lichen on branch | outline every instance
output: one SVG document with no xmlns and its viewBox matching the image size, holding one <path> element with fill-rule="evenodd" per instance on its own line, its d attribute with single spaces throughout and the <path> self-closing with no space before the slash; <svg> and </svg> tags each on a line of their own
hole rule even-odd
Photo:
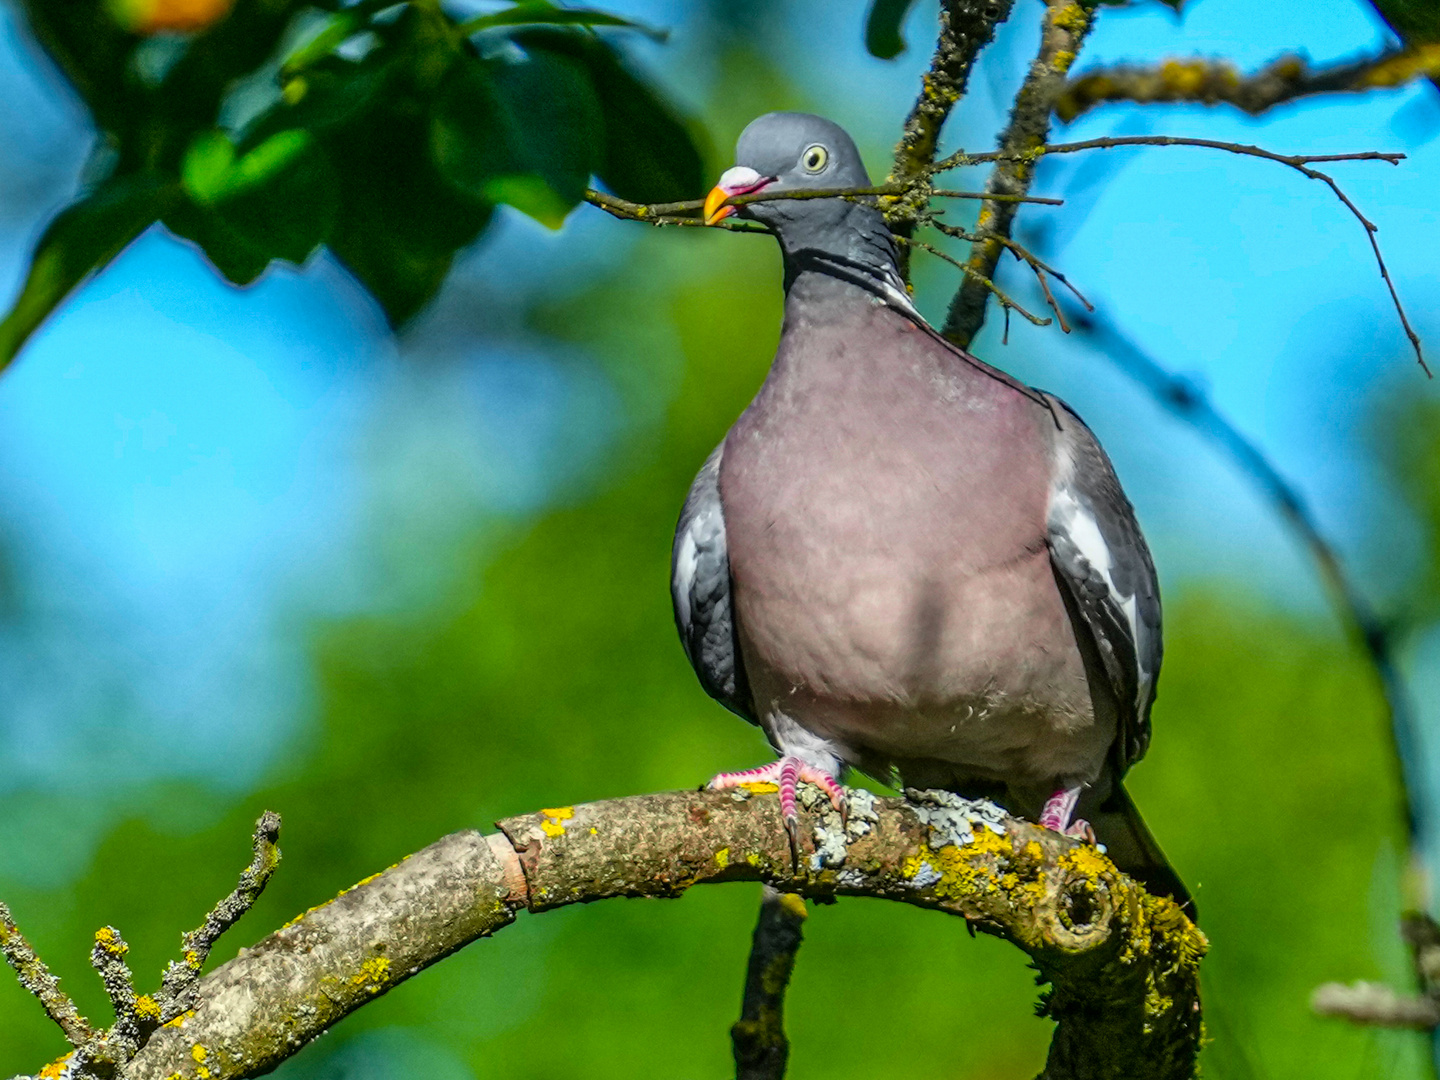
<svg viewBox="0 0 1440 1080">
<path fill-rule="evenodd" d="M 974 929 L 1010 940 L 1026 952 L 1050 987 L 1041 1011 L 1058 1021 L 1045 1077 L 1189 1080 L 1201 1036 L 1197 969 L 1207 941 L 1173 902 L 1148 895 L 1096 849 L 947 793 L 912 793 L 914 799 L 881 799 L 853 790 L 846 823 L 807 787 L 800 864 L 794 865 L 774 794 L 747 792 L 674 792 L 549 809 L 501 821 L 502 835 L 456 832 L 302 916 L 197 982 L 193 1009 L 160 1028 L 126 1069 L 126 1080 L 226 1080 L 266 1073 L 348 1014 L 468 943 L 501 930 L 523 909 L 533 913 L 620 896 L 677 897 L 694 885 L 761 880 L 788 894 L 823 900 L 846 896 L 880 897 L 960 916 Z"/>
<path fill-rule="evenodd" d="M 1199 58 L 1170 58 L 1154 66 L 1120 65 L 1088 71 L 1067 83 L 1054 105 L 1055 115 L 1066 124 L 1101 104 L 1111 102 L 1229 104 L 1254 116 L 1301 98 L 1338 93 L 1355 93 L 1398 87 L 1424 77 L 1440 77 L 1440 44 L 1421 44 L 1409 48 L 1391 49 L 1376 56 L 1315 68 L 1300 54 L 1283 55 L 1253 74 L 1244 74 L 1230 60 Z"/>
</svg>

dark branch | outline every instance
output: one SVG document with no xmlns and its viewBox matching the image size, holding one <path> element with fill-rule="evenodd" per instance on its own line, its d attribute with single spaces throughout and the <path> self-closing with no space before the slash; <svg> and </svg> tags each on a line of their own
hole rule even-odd
<svg viewBox="0 0 1440 1080">
<path fill-rule="evenodd" d="M 73 1046 L 81 1045 L 96 1037 L 96 1031 L 79 1011 L 69 996 L 60 988 L 58 979 L 41 960 L 15 923 L 7 906 L 0 902 L 0 949 L 15 972 L 21 985 L 37 999 L 48 1016 L 59 1026 L 67 1041 Z"/>
<path fill-rule="evenodd" d="M 891 224 L 900 236 L 909 237 L 929 200 L 922 186 L 928 183 L 943 125 L 957 102 L 963 97 L 973 65 L 980 51 L 993 39 L 996 26 L 1007 18 L 1015 0 L 942 0 L 937 47 L 929 68 L 922 78 L 922 89 L 904 125 L 888 181 L 903 186 L 909 197 L 896 206 Z M 908 282 L 908 260 L 902 247 L 900 267 L 902 278 Z"/>
<path fill-rule="evenodd" d="M 1091 27 L 1095 0 L 1047 0 L 1042 23 L 1040 49 L 1015 99 L 1007 127 L 1000 137 L 1000 150 L 986 185 L 986 192 L 1001 196 L 1025 196 L 1033 179 L 1037 150 L 1045 147 L 1053 105 L 1064 86 L 1064 80 Z M 993 281 L 1005 239 L 1010 237 L 1016 206 L 1012 201 L 990 198 L 981 205 L 976 228 L 985 238 L 973 243 L 966 264 L 967 272 L 949 306 L 942 334 L 963 348 L 968 347 L 983 324 L 990 291 L 983 282 Z"/>
<path fill-rule="evenodd" d="M 784 1080 L 790 1047 L 785 1034 L 783 1011 L 785 993 L 803 937 L 803 925 L 807 916 L 804 899 L 795 893 L 783 893 L 766 885 L 749 957 L 741 1017 L 731 1030 L 738 1080 Z"/>
<path fill-rule="evenodd" d="M 1373 151 L 1323 155 L 1284 155 L 1253 145 L 1205 139 L 1168 136 L 1126 136 L 1101 138 L 1062 144 L 1042 145 L 1026 150 L 1007 150 L 978 154 L 956 153 L 937 165 L 936 172 L 991 161 L 1002 163 L 1013 161 L 1031 165 L 1045 155 L 1140 146 L 1185 146 L 1214 149 L 1282 164 L 1326 185 L 1363 227 L 1400 322 L 1426 376 L 1432 374 L 1424 358 L 1421 342 L 1408 319 L 1376 239 L 1378 227 L 1366 217 L 1329 174 L 1310 167 L 1317 163 L 1349 161 L 1381 161 L 1396 165 L 1405 158 L 1405 154 Z M 953 339 L 965 346 L 983 323 L 983 303 L 978 311 L 972 311 L 973 304 L 963 304 L 963 283 L 945 325 L 947 336 L 951 336 L 952 324 L 958 316 Z M 987 223 L 982 207 L 981 232 L 995 234 L 980 251 L 998 250 L 1002 246 L 996 236 L 1008 237 L 1014 210 L 1005 211 L 1004 216 L 993 215 Z M 974 328 L 966 338 L 963 330 L 973 324 Z M 977 260 L 972 251 L 971 264 Z"/>
</svg>

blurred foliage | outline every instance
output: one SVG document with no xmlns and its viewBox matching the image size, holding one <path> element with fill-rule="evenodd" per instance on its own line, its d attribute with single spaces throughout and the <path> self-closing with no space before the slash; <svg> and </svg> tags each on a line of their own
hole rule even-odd
<svg viewBox="0 0 1440 1080">
<path fill-rule="evenodd" d="M 693 473 L 763 378 L 779 330 L 779 265 L 768 243 L 692 233 L 641 237 L 624 262 L 587 290 L 529 313 L 535 335 L 580 344 L 613 382 L 628 414 L 627 435 L 560 506 L 535 519 L 477 520 L 446 599 L 423 609 L 335 620 L 313 630 L 318 712 L 254 791 L 172 781 L 126 792 L 39 788 L 0 796 L 0 894 L 87 1013 L 105 1018 L 104 996 L 84 957 L 95 927 L 117 924 L 146 986 L 246 861 L 250 825 L 263 807 L 283 813 L 285 860 L 265 897 L 214 954 L 217 964 L 305 909 L 449 832 L 546 805 L 694 785 L 715 772 L 768 759 L 761 737 L 703 696 L 675 639 L 667 592 L 670 531 Z M 109 147 L 108 178 L 50 225 L 18 310 L 0 336 L 37 323 L 70 288 L 154 219 L 197 244 L 235 282 L 327 243 L 399 321 L 422 307 L 500 202 L 557 222 L 592 175 L 627 197 L 654 200 L 698 194 L 704 186 L 689 126 L 589 28 L 614 17 L 527 2 L 461 25 L 430 4 L 332 6 L 320 17 L 280 0 L 238 0 L 230 15 L 188 37 L 143 37 L 136 29 L 228 10 L 212 0 L 137 0 L 121 21 L 91 0 L 29 0 L 32 25 L 90 105 Z M 1167 650 L 1154 749 L 1129 782 L 1157 834 L 1196 893 L 1214 946 L 1205 966 L 1208 1044 L 1203 1074 L 1221 1080 L 1424 1076 L 1424 1040 L 1407 1033 L 1357 1029 L 1310 1015 L 1309 992 L 1326 979 L 1375 978 L 1406 986 L 1410 976 L 1395 927 L 1400 841 L 1383 720 L 1368 671 L 1330 623 L 1269 610 L 1220 582 L 1193 582 L 1167 596 Z M 726 1076 L 758 888 L 699 888 L 680 901 L 620 901 L 523 918 L 371 1004 L 280 1070 L 291 1079 Z M 787 1007 L 794 1077 L 957 1076 L 978 1079 L 1035 1075 L 1050 1029 L 1030 1014 L 1037 990 L 1017 951 L 938 915 L 889 903 L 846 901 L 813 911 Z M 1413 422 L 1386 426 L 1387 451 L 1418 518 L 1440 537 L 1437 417 L 1417 409 Z M 0 1075 L 32 1070 L 64 1049 L 58 1034 L 16 982 L 0 974 Z M 725 76 L 729 128 L 767 108 L 797 105 L 771 68 L 754 65 Z M 390 521 L 400 539 L 376 538 L 390 559 L 450 564 Z M 1440 596 L 1440 545 L 1429 545 L 1415 595 Z M 243 124 L 221 119 L 259 87 Z"/>
<path fill-rule="evenodd" d="M 614 15 L 528 0 L 462 22 L 433 1 L 236 0 L 27 0 L 21 5 L 37 38 L 83 99 L 99 134 L 85 193 L 53 221 L 39 242 L 21 295 L 0 326 L 0 369 L 74 286 L 156 221 L 196 244 L 225 279 L 240 286 L 254 281 L 274 259 L 300 264 L 325 243 L 374 295 L 394 325 L 411 318 L 438 290 L 457 251 L 476 241 L 498 204 L 509 204 L 555 228 L 578 203 L 593 175 L 618 196 L 647 202 L 703 195 L 704 170 L 694 131 L 654 85 L 631 70 L 594 27 L 655 33 Z"/>
<path fill-rule="evenodd" d="M 83 957 L 93 928 L 113 921 L 132 943 L 132 958 L 149 979 L 244 863 L 250 822 L 264 806 L 285 814 L 284 861 L 267 895 L 217 952 L 218 962 L 311 905 L 451 831 L 540 806 L 694 785 L 716 771 L 766 760 L 760 736 L 702 695 L 675 639 L 667 593 L 669 532 L 694 471 L 760 382 L 779 330 L 779 268 L 770 245 L 723 235 L 644 236 L 621 269 L 587 291 L 532 313 L 534 324 L 590 343 L 623 384 L 631 430 L 573 502 L 532 521 L 477 521 L 471 555 L 445 601 L 423 611 L 345 619 L 315 628 L 314 655 L 321 696 L 318 727 L 301 735 L 262 787 L 230 801 L 198 788 L 164 785 L 139 793 L 106 832 L 75 883 L 0 878 L 0 892 L 85 1008 L 103 1016 L 102 994 Z M 1216 583 L 1196 583 L 1168 597 L 1166 662 L 1152 753 L 1132 774 L 1132 791 L 1199 898 L 1213 949 L 1205 965 L 1209 1043 L 1204 1075 L 1222 1080 L 1423 1076 L 1422 1039 L 1315 1019 L 1307 1005 L 1313 986 L 1332 977 L 1408 980 L 1395 925 L 1398 834 L 1382 719 L 1368 673 L 1331 624 L 1266 610 Z M 728 1026 L 736 1018 L 757 887 L 702 887 L 679 901 L 617 901 L 522 919 L 371 1004 L 281 1070 L 288 1078 L 513 1077 L 729 1076 Z M 1030 1015 L 1037 989 L 1013 947 L 968 935 L 957 921 L 895 904 L 849 900 L 813 910 L 787 1008 L 795 1080 L 886 1075 L 996 1077 L 1034 1076 L 1043 1060 L 1050 1025 Z M 33 1067 L 60 1052 L 60 1039 L 13 980 L 0 979 L 0 1074 Z M 33 790 L 0 803 L 0 820 L 30 822 L 68 811 L 83 795 Z M 13 833 L 20 843 L 73 843 L 26 827 Z"/>
</svg>

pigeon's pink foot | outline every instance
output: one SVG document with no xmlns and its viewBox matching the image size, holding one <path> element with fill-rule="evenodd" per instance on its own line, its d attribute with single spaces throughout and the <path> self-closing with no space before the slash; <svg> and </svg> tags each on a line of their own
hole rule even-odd
<svg viewBox="0 0 1440 1080">
<path fill-rule="evenodd" d="M 1043 827 L 1070 837 L 1084 840 L 1092 844 L 1097 843 L 1094 831 L 1088 822 L 1082 819 L 1072 819 L 1082 788 L 1078 787 L 1071 789 L 1059 789 L 1047 800 L 1041 814 L 1039 823 Z"/>
<path fill-rule="evenodd" d="M 814 784 L 824 790 L 832 805 L 844 816 L 846 807 L 843 790 L 837 780 L 826 772 L 792 756 L 787 756 L 767 765 L 739 772 L 718 774 L 705 785 L 710 790 L 723 790 L 753 783 L 774 783 L 778 785 L 782 816 L 789 831 L 794 835 L 794 824 L 798 819 L 796 792 L 798 782 L 803 781 Z"/>
</svg>

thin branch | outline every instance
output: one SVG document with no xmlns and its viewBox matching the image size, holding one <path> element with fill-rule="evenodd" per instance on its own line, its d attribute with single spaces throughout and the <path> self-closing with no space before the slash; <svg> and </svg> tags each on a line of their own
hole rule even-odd
<svg viewBox="0 0 1440 1080">
<path fill-rule="evenodd" d="M 1030 312 L 989 278 L 980 277 L 978 283 L 989 295 L 993 295 L 1006 311 L 1014 310 L 1035 326 L 1049 326 L 1053 320 L 1037 316 Z M 967 278 L 978 275 L 967 263 L 962 262 L 944 251 L 925 242 L 896 235 L 895 239 L 901 247 L 916 248 L 929 252 L 961 270 Z"/>
<path fill-rule="evenodd" d="M 1318 987 L 1312 996 L 1311 1007 L 1321 1015 L 1346 1019 L 1358 1024 L 1431 1030 L 1440 1025 L 1440 1005 L 1427 997 L 1403 996 L 1383 984 L 1357 982 L 1349 985 L 1330 983 Z"/>
<path fill-rule="evenodd" d="M 803 936 L 803 927 L 807 914 L 803 897 L 793 893 L 784 893 L 767 885 L 764 890 L 760 913 L 752 940 L 740 1020 L 732 1026 L 731 1033 L 738 1080 L 783 1080 L 789 1056 L 789 1043 L 785 1034 L 783 1011 L 785 994 Z"/>
<path fill-rule="evenodd" d="M 1068 334 L 1072 331 L 1064 311 L 1056 300 L 1047 280 L 1052 277 L 1066 287 L 1088 311 L 1094 311 L 1093 304 L 1060 272 L 1013 239 L 999 236 L 998 240 L 1019 260 L 1026 263 L 1035 275 L 1049 306 L 1053 311 L 1062 331 Z M 986 239 L 986 235 L 943 223 L 932 216 L 925 223 L 948 236 L 976 243 Z"/>
<path fill-rule="evenodd" d="M 1095 348 L 1178 416 L 1218 445 L 1259 489 L 1310 553 L 1331 600 L 1365 655 L 1374 674 L 1387 711 L 1397 777 L 1401 818 L 1407 832 L 1412 858 L 1418 858 L 1428 817 L 1424 802 L 1417 806 L 1420 776 L 1407 776 L 1407 764 L 1418 770 L 1419 730 L 1412 703 L 1396 660 L 1390 632 L 1351 579 L 1339 555 L 1324 535 L 1299 490 L 1273 466 L 1261 449 L 1220 413 L 1205 393 L 1190 380 L 1174 375 L 1123 335 L 1106 317 L 1072 312 L 1072 320 L 1090 338 Z"/>
<path fill-rule="evenodd" d="M 1402 327 L 1426 376 L 1433 375 L 1423 355 L 1422 345 L 1407 316 L 1376 239 L 1378 226 L 1368 219 L 1328 173 L 1312 168 L 1311 164 L 1346 161 L 1380 161 L 1396 165 L 1407 156 L 1401 153 L 1372 151 L 1321 155 L 1283 155 L 1257 146 L 1215 140 L 1170 136 L 1120 136 L 1041 146 L 1023 150 L 1005 150 L 979 154 L 957 153 L 938 164 L 935 171 L 995 161 L 999 170 L 1007 162 L 1032 163 L 1046 155 L 1135 146 L 1187 146 L 1219 150 L 1283 164 L 1310 179 L 1322 182 L 1362 225 Z M 945 334 L 965 346 L 984 322 L 983 300 L 963 300 L 964 283 L 957 294 L 946 323 Z M 998 212 L 987 221 L 982 206 L 981 231 L 993 234 L 982 251 L 998 250 L 1000 246 L 994 235 L 1008 235 L 1013 210 Z M 980 262 L 972 252 L 971 264 Z"/>
<path fill-rule="evenodd" d="M 1154 67 L 1123 65 L 1090 71 L 1069 82 L 1055 104 L 1055 115 L 1067 124 L 1091 109 L 1106 102 L 1230 104 L 1253 116 L 1300 98 L 1337 93 L 1355 93 L 1402 86 L 1418 78 L 1440 76 L 1440 43 L 1384 51 L 1379 55 L 1313 69 L 1302 55 L 1283 55 L 1252 75 L 1244 75 L 1230 61 L 1215 59 L 1169 59 Z"/>
<path fill-rule="evenodd" d="M 193 1002 L 201 968 L 216 940 L 254 904 L 278 863 L 279 816 L 267 810 L 257 822 L 252 841 L 254 856 L 235 890 L 209 913 L 201 927 L 184 936 L 184 962 L 169 964 L 162 989 L 156 995 L 136 995 L 133 974 L 126 961 L 129 947 L 115 927 L 102 927 L 95 935 L 90 961 L 100 977 L 115 1014 L 115 1024 L 101 1032 L 83 1019 L 18 931 L 4 905 L 0 903 L 0 944 L 24 986 L 37 996 L 48 1014 L 59 1024 L 74 1051 L 66 1059 L 63 1075 L 68 1080 L 110 1080 L 124 1071 L 162 1026 L 183 1017 Z M 222 1073 L 207 1066 L 185 1075 L 219 1079 Z M 205 1060 L 203 1054 L 190 1063 L 196 1066 Z M 42 1069 L 41 1076 L 54 1075 Z"/>
<path fill-rule="evenodd" d="M 163 976 L 160 1000 L 163 1021 L 167 1022 L 187 1009 L 200 973 L 216 941 L 250 909 L 262 893 L 278 865 L 281 855 L 277 845 L 281 826 L 280 815 L 266 810 L 257 821 L 252 838 L 252 861 L 242 872 L 236 888 L 207 914 L 200 927 L 182 936 L 182 959 L 169 963 Z"/>
<path fill-rule="evenodd" d="M 726 205 L 739 206 L 757 202 L 827 198 L 879 198 L 883 210 L 903 200 L 911 190 L 923 188 L 930 198 L 982 199 L 987 197 L 984 193 L 953 190 L 933 190 L 923 178 L 909 184 L 889 184 L 860 188 L 803 189 L 778 191 L 763 191 L 733 196 L 726 200 Z M 700 200 L 655 204 L 636 203 L 589 188 L 585 195 L 585 201 L 620 219 L 640 221 L 657 225 L 706 226 L 700 216 L 705 202 Z M 1013 201 L 1056 206 L 1063 205 L 1062 199 L 1018 195 Z M 766 231 L 756 225 L 728 220 L 719 221 L 716 226 L 739 231 Z"/>
<path fill-rule="evenodd" d="M 1026 195 L 1033 180 L 1037 150 L 1043 150 L 1048 135 L 1053 104 L 1064 87 L 1065 78 L 1092 25 L 1095 0 L 1046 0 L 1038 53 L 1016 97 L 1007 127 L 1001 136 L 1001 147 L 986 185 L 986 192 L 1004 196 Z M 1016 204 L 991 198 L 981 205 L 976 228 L 985 238 L 973 243 L 966 264 L 969 271 L 952 298 L 941 333 L 964 349 L 968 347 L 983 324 L 989 291 L 980 283 L 994 278 L 1005 238 L 1010 237 Z"/>
<path fill-rule="evenodd" d="M 905 122 L 887 181 L 903 186 L 908 196 L 894 206 L 890 224 L 902 237 L 912 236 L 915 222 L 928 204 L 926 193 L 915 185 L 928 182 L 944 123 L 957 102 L 963 97 L 974 62 L 982 49 L 993 39 L 996 26 L 1007 18 L 1015 0 L 942 0 L 936 51 L 922 81 L 921 91 Z M 908 281 L 908 253 L 902 246 L 899 270 L 903 281 Z"/>
<path fill-rule="evenodd" d="M 42 961 L 16 924 L 7 906 L 0 901 L 0 949 L 15 972 L 21 985 L 37 999 L 48 1016 L 61 1030 L 70 1046 L 78 1046 L 94 1038 L 97 1032 L 79 1011 L 70 997 L 60 988 L 58 979 Z"/>
<path fill-rule="evenodd" d="M 258 1075 L 272 1069 L 346 1015 L 466 944 L 504 928 L 522 908 L 533 913 L 618 896 L 676 897 L 695 884 L 759 880 L 787 893 L 828 901 L 842 895 L 885 898 L 964 917 L 974 929 L 1008 939 L 1027 953 L 1051 988 L 1041 1011 L 1057 1022 L 1046 1074 L 1048 1080 L 1074 1080 L 1084 1063 L 1104 1060 L 1130 1080 L 1190 1080 L 1201 1033 L 1197 966 L 1208 944 L 1174 903 L 1148 895 L 1096 849 L 948 793 L 934 793 L 918 804 L 851 790 L 848 823 L 823 802 L 820 815 L 803 812 L 800 866 L 793 866 L 776 796 L 741 792 L 675 792 L 552 809 L 501 821 L 502 836 L 455 833 L 299 918 L 199 981 L 194 1011 L 159 1029 L 126 1069 L 126 1080 L 197 1076 L 194 1046 L 203 1046 L 209 1080 Z"/>
</svg>

